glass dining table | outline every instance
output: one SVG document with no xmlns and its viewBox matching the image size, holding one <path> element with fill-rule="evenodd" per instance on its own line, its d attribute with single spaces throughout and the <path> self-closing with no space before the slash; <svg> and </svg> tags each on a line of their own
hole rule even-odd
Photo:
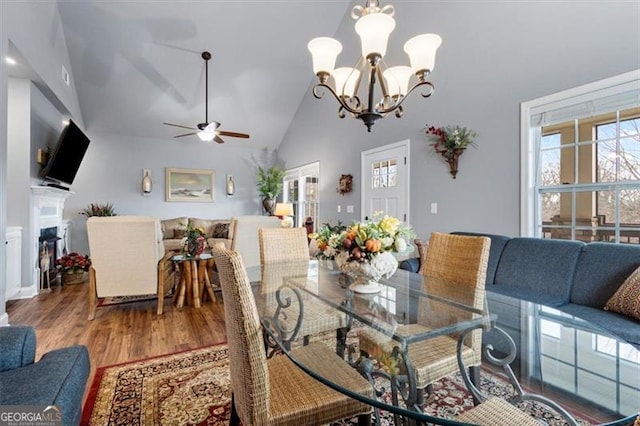
<svg viewBox="0 0 640 426">
<path fill-rule="evenodd" d="M 409 354 L 411 345 L 445 339 L 453 339 L 460 373 L 456 379 L 460 385 L 456 391 L 470 389 L 476 403 L 483 392 L 492 392 L 477 382 L 502 383 L 501 389 L 512 389 L 511 395 L 499 395 L 515 403 L 523 399 L 522 395 L 535 394 L 571 418 L 575 414 L 593 424 L 620 421 L 638 412 L 640 408 L 640 351 L 583 320 L 571 317 L 553 309 L 520 300 L 482 291 L 483 303 L 478 307 L 477 294 L 400 269 L 392 277 L 380 280 L 381 290 L 378 294 L 358 294 L 348 289 L 354 278 L 339 271 L 332 263 L 313 260 L 307 262 L 267 265 L 249 275 L 260 275 L 260 280 L 253 283 L 254 295 L 265 333 L 265 347 L 269 356 L 284 353 L 297 366 L 320 382 L 372 406 L 378 415 L 385 411 L 394 416 L 396 424 L 422 422 L 437 424 L 467 424 L 455 419 L 460 407 L 444 410 L 426 410 L 421 389 L 416 388 L 416 366 Z M 369 380 L 375 390 L 375 398 L 350 392 L 314 370 L 314 366 L 297 359 L 291 348 L 311 340 L 320 340 L 334 347 L 337 353 Z M 476 329 L 483 333 L 483 343 L 492 346 L 484 349 L 481 373 L 476 376 L 468 374 L 461 354 Z M 375 335 L 380 346 L 393 347 L 392 352 L 366 353 L 360 351 L 359 344 L 363 335 Z M 323 330 L 316 335 L 309 335 L 309 330 Z M 322 327 L 330 317 L 332 327 Z M 473 392 L 482 389 L 478 396 Z"/>
</svg>

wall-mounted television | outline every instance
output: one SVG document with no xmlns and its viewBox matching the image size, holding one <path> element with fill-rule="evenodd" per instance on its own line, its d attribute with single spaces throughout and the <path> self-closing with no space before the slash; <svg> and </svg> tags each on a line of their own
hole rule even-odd
<svg viewBox="0 0 640 426">
<path fill-rule="evenodd" d="M 41 173 L 41 177 L 45 180 L 64 183 L 70 185 L 72 184 L 85 154 L 90 141 L 87 137 L 71 119 L 68 124 L 62 131 L 50 158 L 47 164 Z"/>
</svg>

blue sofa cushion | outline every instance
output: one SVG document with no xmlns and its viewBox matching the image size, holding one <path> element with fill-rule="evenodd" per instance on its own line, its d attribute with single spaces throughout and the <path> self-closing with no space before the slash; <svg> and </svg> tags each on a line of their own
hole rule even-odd
<svg viewBox="0 0 640 426">
<path fill-rule="evenodd" d="M 629 317 L 600 309 L 573 303 L 569 303 L 559 308 L 561 310 L 572 315 L 586 320 L 593 324 L 597 325 L 610 333 L 623 339 L 640 349 L 640 321 Z"/>
<path fill-rule="evenodd" d="M 534 289 L 533 290 L 509 287 L 503 285 L 501 286 L 491 286 L 486 288 L 487 292 L 490 292 L 507 296 L 518 299 L 530 301 L 551 307 L 558 307 L 566 304 L 567 301 L 553 294 L 542 293 Z"/>
<path fill-rule="evenodd" d="M 501 257 L 503 250 L 507 243 L 511 238 L 506 236 L 491 234 L 487 234 L 468 232 L 463 232 L 457 231 L 451 233 L 456 235 L 475 236 L 485 236 L 491 239 L 489 258 L 487 269 L 486 282 L 487 286 L 494 283 L 497 267 Z"/>
<path fill-rule="evenodd" d="M 419 271 L 420 265 L 420 258 L 410 258 L 404 260 L 400 262 L 399 267 L 399 269 L 401 269 L 416 273 Z"/>
<path fill-rule="evenodd" d="M 640 246 L 593 242 L 584 247 L 579 257 L 570 298 L 571 303 L 589 306 L 594 308 L 603 309 L 606 303 L 632 272 L 640 266 Z"/>
<path fill-rule="evenodd" d="M 48 352 L 39 361 L 23 367 L 10 370 L 0 373 L 0 388 L 9 390 L 8 392 L 4 391 L 0 394 L 0 405 L 56 405 L 62 412 L 62 424 L 67 425 L 79 424 L 80 420 L 83 396 L 90 371 L 89 355 L 86 346 L 74 346 Z"/>
<path fill-rule="evenodd" d="M 25 366 L 34 362 L 36 350 L 36 336 L 33 327 L 17 326 L 3 327 L 0 337 L 0 346 L 2 350 L 0 353 L 0 372 Z"/>
<path fill-rule="evenodd" d="M 580 253 L 585 244 L 577 241 L 531 238 L 512 238 L 506 244 L 502 253 L 496 272 L 494 284 L 520 290 L 521 297 L 534 302 L 555 306 L 561 305 L 569 302 L 576 264 Z"/>
</svg>

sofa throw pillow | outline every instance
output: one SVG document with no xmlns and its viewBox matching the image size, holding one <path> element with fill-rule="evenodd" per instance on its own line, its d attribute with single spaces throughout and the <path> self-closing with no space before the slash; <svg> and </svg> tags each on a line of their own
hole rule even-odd
<svg viewBox="0 0 640 426">
<path fill-rule="evenodd" d="M 228 239 L 229 231 L 229 223 L 217 223 L 214 227 L 212 236 L 213 238 L 217 238 Z"/>
<path fill-rule="evenodd" d="M 185 237 L 186 233 L 186 229 L 174 229 L 174 234 L 173 238 L 176 239 L 181 239 Z"/>
<path fill-rule="evenodd" d="M 625 281 L 615 293 L 607 302 L 604 308 L 606 310 L 623 314 L 640 320 L 640 267 L 638 267 Z"/>
<path fill-rule="evenodd" d="M 181 229 L 186 230 L 188 219 L 187 217 L 180 217 L 176 218 L 163 220 L 160 222 L 163 236 L 163 239 L 170 239 L 177 238 L 174 234 L 174 229 Z"/>
</svg>

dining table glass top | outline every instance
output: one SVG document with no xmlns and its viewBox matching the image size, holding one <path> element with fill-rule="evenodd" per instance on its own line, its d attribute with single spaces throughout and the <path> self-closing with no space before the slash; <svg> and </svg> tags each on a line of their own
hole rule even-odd
<svg viewBox="0 0 640 426">
<path fill-rule="evenodd" d="M 472 346 L 473 333 L 483 333 L 483 345 L 490 344 L 495 348 L 488 355 L 507 361 L 518 386 L 556 402 L 562 407 L 594 424 L 616 420 L 640 411 L 640 351 L 586 321 L 544 306 L 466 286 L 456 285 L 399 269 L 392 277 L 380 279 L 381 291 L 376 294 L 358 294 L 348 289 L 353 279 L 339 271 L 331 262 L 311 261 L 265 265 L 259 271 L 260 280 L 253 285 L 258 311 L 267 332 L 265 339 L 272 352 L 284 352 L 300 368 L 323 383 L 354 398 L 367 402 L 374 407 L 403 417 L 442 424 L 455 420 L 455 411 L 425 409 L 414 379 L 415 365 L 420 361 L 410 349 L 416 345 L 439 347 L 443 341 L 454 341 L 453 349 L 459 353 Z M 340 388 L 332 378 L 318 371 L 306 360 L 296 358 L 295 346 L 318 340 L 335 347 L 337 353 L 369 379 L 378 393 L 375 399 Z M 508 375 L 503 368 L 487 363 L 485 352 L 481 370 L 481 389 L 496 387 L 500 393 L 509 388 Z M 374 336 L 377 343 L 392 350 L 361 354 L 359 344 L 363 335 Z M 465 382 L 458 376 L 452 379 L 458 390 L 465 391 Z"/>
</svg>

